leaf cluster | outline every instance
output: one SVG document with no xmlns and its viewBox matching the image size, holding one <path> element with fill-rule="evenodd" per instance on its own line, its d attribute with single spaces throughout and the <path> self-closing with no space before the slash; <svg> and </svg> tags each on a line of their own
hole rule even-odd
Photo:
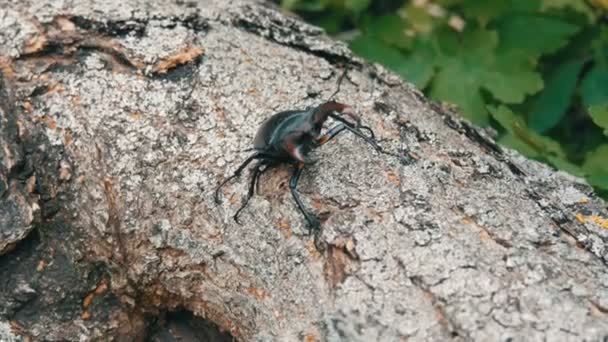
<svg viewBox="0 0 608 342">
<path fill-rule="evenodd" d="M 431 98 L 456 104 L 466 118 L 481 126 L 493 125 L 500 133 L 499 143 L 518 150 L 527 156 L 550 164 L 559 169 L 584 177 L 604 196 L 608 195 L 608 0 L 503 0 L 499 1 L 453 0 L 282 0 L 282 5 L 297 12 L 329 32 L 347 40 L 354 52 L 372 61 L 382 64 L 421 89 Z"/>
</svg>

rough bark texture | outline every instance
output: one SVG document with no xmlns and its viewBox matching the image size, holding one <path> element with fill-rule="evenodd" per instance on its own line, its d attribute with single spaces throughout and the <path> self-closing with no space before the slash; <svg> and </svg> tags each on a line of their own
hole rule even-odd
<svg viewBox="0 0 608 342">
<path fill-rule="evenodd" d="M 180 329 L 191 338 L 231 339 L 207 327 L 214 324 L 239 340 L 329 340 L 333 341 L 456 340 L 600 340 L 608 336 L 608 276 L 606 272 L 608 232 L 588 217 L 608 217 L 606 206 L 584 182 L 497 147 L 487 134 L 458 119 L 452 111 L 426 100 L 418 91 L 381 68 L 354 58 L 344 45 L 328 39 L 318 30 L 261 3 L 241 1 L 53 0 L 0 1 L 0 284 L 0 340 L 167 340 Z M 346 134 L 315 152 L 317 163 L 307 168 L 299 187 L 304 198 L 324 218 L 322 239 L 329 247 L 318 254 L 288 190 L 289 165 L 264 173 L 260 189 L 237 224 L 231 219 L 247 189 L 246 176 L 223 189 L 224 204 L 217 206 L 211 197 L 216 185 L 244 159 L 258 125 L 273 112 L 319 104 L 335 90 L 340 63 L 352 67 L 337 99 L 353 105 L 394 156 L 377 154 L 363 142 Z"/>
</svg>

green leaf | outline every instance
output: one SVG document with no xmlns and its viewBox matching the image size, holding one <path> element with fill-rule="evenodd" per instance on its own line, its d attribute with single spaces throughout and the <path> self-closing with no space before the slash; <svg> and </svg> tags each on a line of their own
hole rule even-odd
<svg viewBox="0 0 608 342">
<path fill-rule="evenodd" d="M 442 64 L 442 68 L 433 81 L 430 96 L 435 99 L 450 102 L 459 106 L 460 110 L 466 118 L 470 119 L 474 123 L 478 125 L 484 126 L 488 124 L 489 120 L 485 105 L 480 93 L 480 84 L 478 74 L 479 70 L 464 63 L 458 59 L 454 59 L 451 61 L 447 61 Z"/>
<path fill-rule="evenodd" d="M 608 191 L 608 173 L 596 173 L 587 176 L 587 180 L 590 184 L 596 188 L 598 188 L 605 191 Z"/>
<path fill-rule="evenodd" d="M 586 16 L 591 24 L 595 19 L 595 15 L 591 8 L 586 4 L 584 0 L 542 0 L 541 7 L 541 11 L 546 11 L 552 9 L 558 9 L 569 8 L 573 10 Z"/>
<path fill-rule="evenodd" d="M 584 62 L 576 60 L 564 63 L 556 67 L 556 71 L 549 76 L 546 83 L 546 87 L 540 95 L 534 99 L 528 119 L 528 123 L 531 128 L 540 133 L 548 131 L 560 122 L 567 110 L 571 104 L 572 97 L 576 88 L 578 77 Z"/>
<path fill-rule="evenodd" d="M 299 1 L 300 0 L 281 0 L 281 6 L 288 9 L 292 10 L 296 6 Z"/>
<path fill-rule="evenodd" d="M 575 176 L 584 177 L 585 175 L 584 171 L 578 166 L 570 162 L 563 157 L 557 157 L 549 155 L 546 158 L 547 161 L 559 170 L 562 170 Z"/>
<path fill-rule="evenodd" d="M 386 44 L 372 36 L 365 34 L 359 36 L 350 42 L 350 48 L 357 54 L 373 62 L 377 62 L 398 73 L 400 67 L 403 60 L 404 56 L 399 50 Z"/>
<path fill-rule="evenodd" d="M 596 148 L 594 151 L 587 153 L 585 160 L 582 167 L 585 172 L 588 176 L 587 178 L 592 185 L 608 191 L 608 144 L 603 144 Z"/>
<path fill-rule="evenodd" d="M 462 7 L 481 8 L 486 8 L 490 11 L 489 7 L 493 6 L 497 8 L 509 9 L 512 12 L 536 12 L 540 7 L 540 0 L 512 0 L 492 1 L 470 0 L 435 0 L 432 2 L 445 7 L 453 7 L 456 5 L 461 5 Z"/>
<path fill-rule="evenodd" d="M 460 4 L 466 0 L 435 0 L 434 3 L 443 7 L 452 7 L 452 6 Z"/>
<path fill-rule="evenodd" d="M 445 37 L 438 37 L 439 43 L 448 42 L 448 49 L 440 46 L 442 53 L 437 63 L 440 69 L 432 84 L 430 94 L 434 98 L 451 102 L 457 104 L 461 109 L 464 115 L 478 125 L 486 125 L 488 121 L 488 116 L 480 89 L 488 90 L 496 99 L 506 103 L 518 103 L 523 101 L 526 95 L 532 94 L 542 89 L 543 83 L 539 74 L 535 71 L 533 63 L 523 53 L 516 51 L 501 54 L 497 54 L 495 48 L 498 44 L 498 38 L 496 32 L 482 29 L 469 29 L 462 33 L 460 46 L 454 47 L 455 41 L 446 32 Z"/>
<path fill-rule="evenodd" d="M 424 88 L 432 76 L 433 72 L 434 59 L 431 51 L 429 47 L 420 42 L 416 43 L 419 48 L 414 49 L 412 53 L 406 55 L 399 50 L 386 44 L 368 35 L 362 35 L 353 40 L 350 45 L 351 49 L 357 54 L 373 62 L 379 63 L 401 76 L 405 80 L 413 83 L 419 87 Z"/>
<path fill-rule="evenodd" d="M 521 117 L 515 114 L 507 107 L 505 105 L 497 107 L 488 106 L 488 109 L 494 119 L 511 135 L 527 146 L 527 148 L 534 150 L 539 158 L 549 161 L 550 157 L 560 159 L 564 161 L 566 160 L 566 156 L 559 143 L 547 137 L 540 135 L 529 129 Z M 526 155 L 530 155 L 529 150 Z"/>
<path fill-rule="evenodd" d="M 541 158 L 539 152 L 512 134 L 508 133 L 499 138 L 498 141 L 499 144 L 518 151 L 528 158 L 537 159 Z"/>
<path fill-rule="evenodd" d="M 324 29 L 327 34 L 334 35 L 339 34 L 341 30 L 342 25 L 344 18 L 336 14 L 335 16 L 330 16 L 321 14 L 318 18 L 311 20 L 311 23 Z"/>
<path fill-rule="evenodd" d="M 363 29 L 366 33 L 379 39 L 389 45 L 402 49 L 408 49 L 411 47 L 413 39 L 406 35 L 407 24 L 397 14 L 389 14 L 391 15 L 375 16 L 370 16 L 366 17 L 363 23 Z"/>
<path fill-rule="evenodd" d="M 596 63 L 603 64 L 604 66 L 608 65 L 608 25 L 601 25 L 598 30 L 599 32 L 591 44 L 591 49 Z M 607 6 L 608 6 L 608 0 L 604 0 Z"/>
<path fill-rule="evenodd" d="M 403 62 L 399 68 L 399 73 L 406 80 L 415 84 L 420 89 L 425 89 L 433 76 L 434 72 L 436 57 L 434 52 L 429 42 L 423 41 L 417 38 L 413 43 L 411 52 L 407 54 Z"/>
<path fill-rule="evenodd" d="M 586 75 L 581 85 L 581 89 L 583 100 L 586 106 L 590 107 L 592 106 L 608 104 L 608 66 L 598 64 Z"/>
<path fill-rule="evenodd" d="M 492 64 L 487 66 L 484 74 L 482 80 L 484 88 L 488 90 L 498 99 L 506 103 L 521 103 L 524 99 L 526 95 L 534 94 L 543 88 L 543 81 L 541 75 L 535 70 L 535 66 L 526 55 L 520 52 L 514 51 L 512 52 L 500 53 L 496 55 Z"/>
<path fill-rule="evenodd" d="M 510 51 L 519 50 L 528 54 L 531 58 L 535 58 L 545 54 L 554 52 L 567 43 L 568 38 L 578 31 L 579 27 L 563 21 L 546 16 L 530 14 L 516 14 L 503 18 L 498 26 L 498 30 L 501 41 L 501 51 Z"/>
<path fill-rule="evenodd" d="M 603 172 L 608 173 L 608 144 L 601 145 L 591 152 L 587 153 L 583 167 L 584 170 L 590 173 Z"/>
<path fill-rule="evenodd" d="M 511 135 L 516 136 L 517 127 L 526 127 L 524 120 L 519 116 L 514 114 L 507 106 L 502 105 L 497 107 L 489 106 L 488 105 L 488 109 L 494 119 Z"/>
<path fill-rule="evenodd" d="M 344 0 L 344 4 L 345 8 L 355 13 L 360 13 L 366 9 L 367 9 L 371 2 L 371 0 Z"/>
<path fill-rule="evenodd" d="M 508 5 L 510 12 L 527 12 L 532 13 L 536 12 L 540 9 L 541 5 L 541 0 L 504 0 Z"/>
<path fill-rule="evenodd" d="M 328 0 L 281 0 L 281 6 L 290 10 L 297 10 L 313 12 L 318 12 L 324 10 L 328 4 Z"/>
<path fill-rule="evenodd" d="M 428 33 L 432 31 L 436 23 L 436 19 L 431 16 L 428 10 L 424 7 L 412 5 L 404 6 L 400 11 L 400 15 L 401 14 L 412 29 L 417 32 L 422 33 Z"/>
<path fill-rule="evenodd" d="M 466 18 L 472 18 L 477 19 L 479 23 L 484 27 L 489 21 L 499 17 L 500 16 L 509 9 L 509 5 L 507 1 L 465 1 L 462 5 L 462 10 Z"/>
<path fill-rule="evenodd" d="M 528 157 L 547 162 L 557 168 L 578 176 L 585 176 L 580 167 L 568 161 L 566 156 L 559 143 L 545 136 L 540 135 L 533 131 L 529 130 L 521 117 L 513 113 L 510 109 L 505 106 L 493 107 L 489 106 L 488 109 L 494 118 L 508 132 L 498 142 L 506 146 L 517 150 Z"/>
<path fill-rule="evenodd" d="M 543 156 L 549 160 L 557 158 L 564 160 L 566 159 L 566 155 L 562 148 L 560 143 L 548 137 L 540 135 L 535 132 L 531 130 L 527 130 L 524 132 L 519 132 L 520 136 L 524 136 L 528 139 L 535 144 L 542 146 L 543 152 Z"/>
<path fill-rule="evenodd" d="M 589 108 L 589 114 L 596 125 L 600 127 L 604 130 L 604 135 L 608 136 L 608 105 L 603 106 L 599 105 L 597 106 L 593 106 Z M 608 160 L 606 160 L 607 165 L 608 164 Z"/>
</svg>

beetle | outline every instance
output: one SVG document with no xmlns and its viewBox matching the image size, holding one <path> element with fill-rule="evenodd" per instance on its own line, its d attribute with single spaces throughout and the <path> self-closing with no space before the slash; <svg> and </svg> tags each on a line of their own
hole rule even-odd
<svg viewBox="0 0 608 342">
<path fill-rule="evenodd" d="M 220 205 L 220 189 L 231 180 L 240 176 L 244 169 L 256 159 L 257 163 L 253 167 L 248 192 L 241 205 L 232 218 L 240 224 L 238 217 L 253 195 L 261 174 L 270 168 L 282 164 L 291 164 L 295 166 L 289 185 L 293 197 L 299 209 L 307 221 L 311 233 L 314 233 L 315 246 L 320 250 L 318 239 L 320 234 L 320 223 L 316 215 L 306 209 L 297 190 L 298 182 L 305 166 L 311 163 L 307 157 L 312 150 L 325 144 L 342 132 L 348 131 L 367 142 L 379 152 L 384 152 L 377 142 L 373 131 L 368 127 L 363 125 L 351 106 L 336 101 L 327 101 L 317 106 L 301 110 L 290 110 L 277 113 L 271 116 L 261 124 L 253 141 L 253 153 L 240 165 L 232 175 L 221 182 L 215 191 L 215 202 Z M 323 127 L 329 117 L 339 123 L 322 134 Z M 349 116 L 355 123 L 345 120 L 344 115 Z M 369 136 L 362 132 L 367 131 Z"/>
</svg>

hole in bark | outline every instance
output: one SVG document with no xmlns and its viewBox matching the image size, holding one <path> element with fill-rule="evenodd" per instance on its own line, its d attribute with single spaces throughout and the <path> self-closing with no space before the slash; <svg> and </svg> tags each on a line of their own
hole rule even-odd
<svg viewBox="0 0 608 342">
<path fill-rule="evenodd" d="M 152 342 L 167 342 L 171 341 L 190 342 L 200 341 L 217 342 L 231 342 L 236 340 L 230 333 L 222 330 L 219 326 L 212 322 L 196 316 L 192 312 L 185 310 L 179 310 L 165 313 L 159 317 L 156 322 L 153 322 L 149 330 L 147 341 Z"/>
</svg>

